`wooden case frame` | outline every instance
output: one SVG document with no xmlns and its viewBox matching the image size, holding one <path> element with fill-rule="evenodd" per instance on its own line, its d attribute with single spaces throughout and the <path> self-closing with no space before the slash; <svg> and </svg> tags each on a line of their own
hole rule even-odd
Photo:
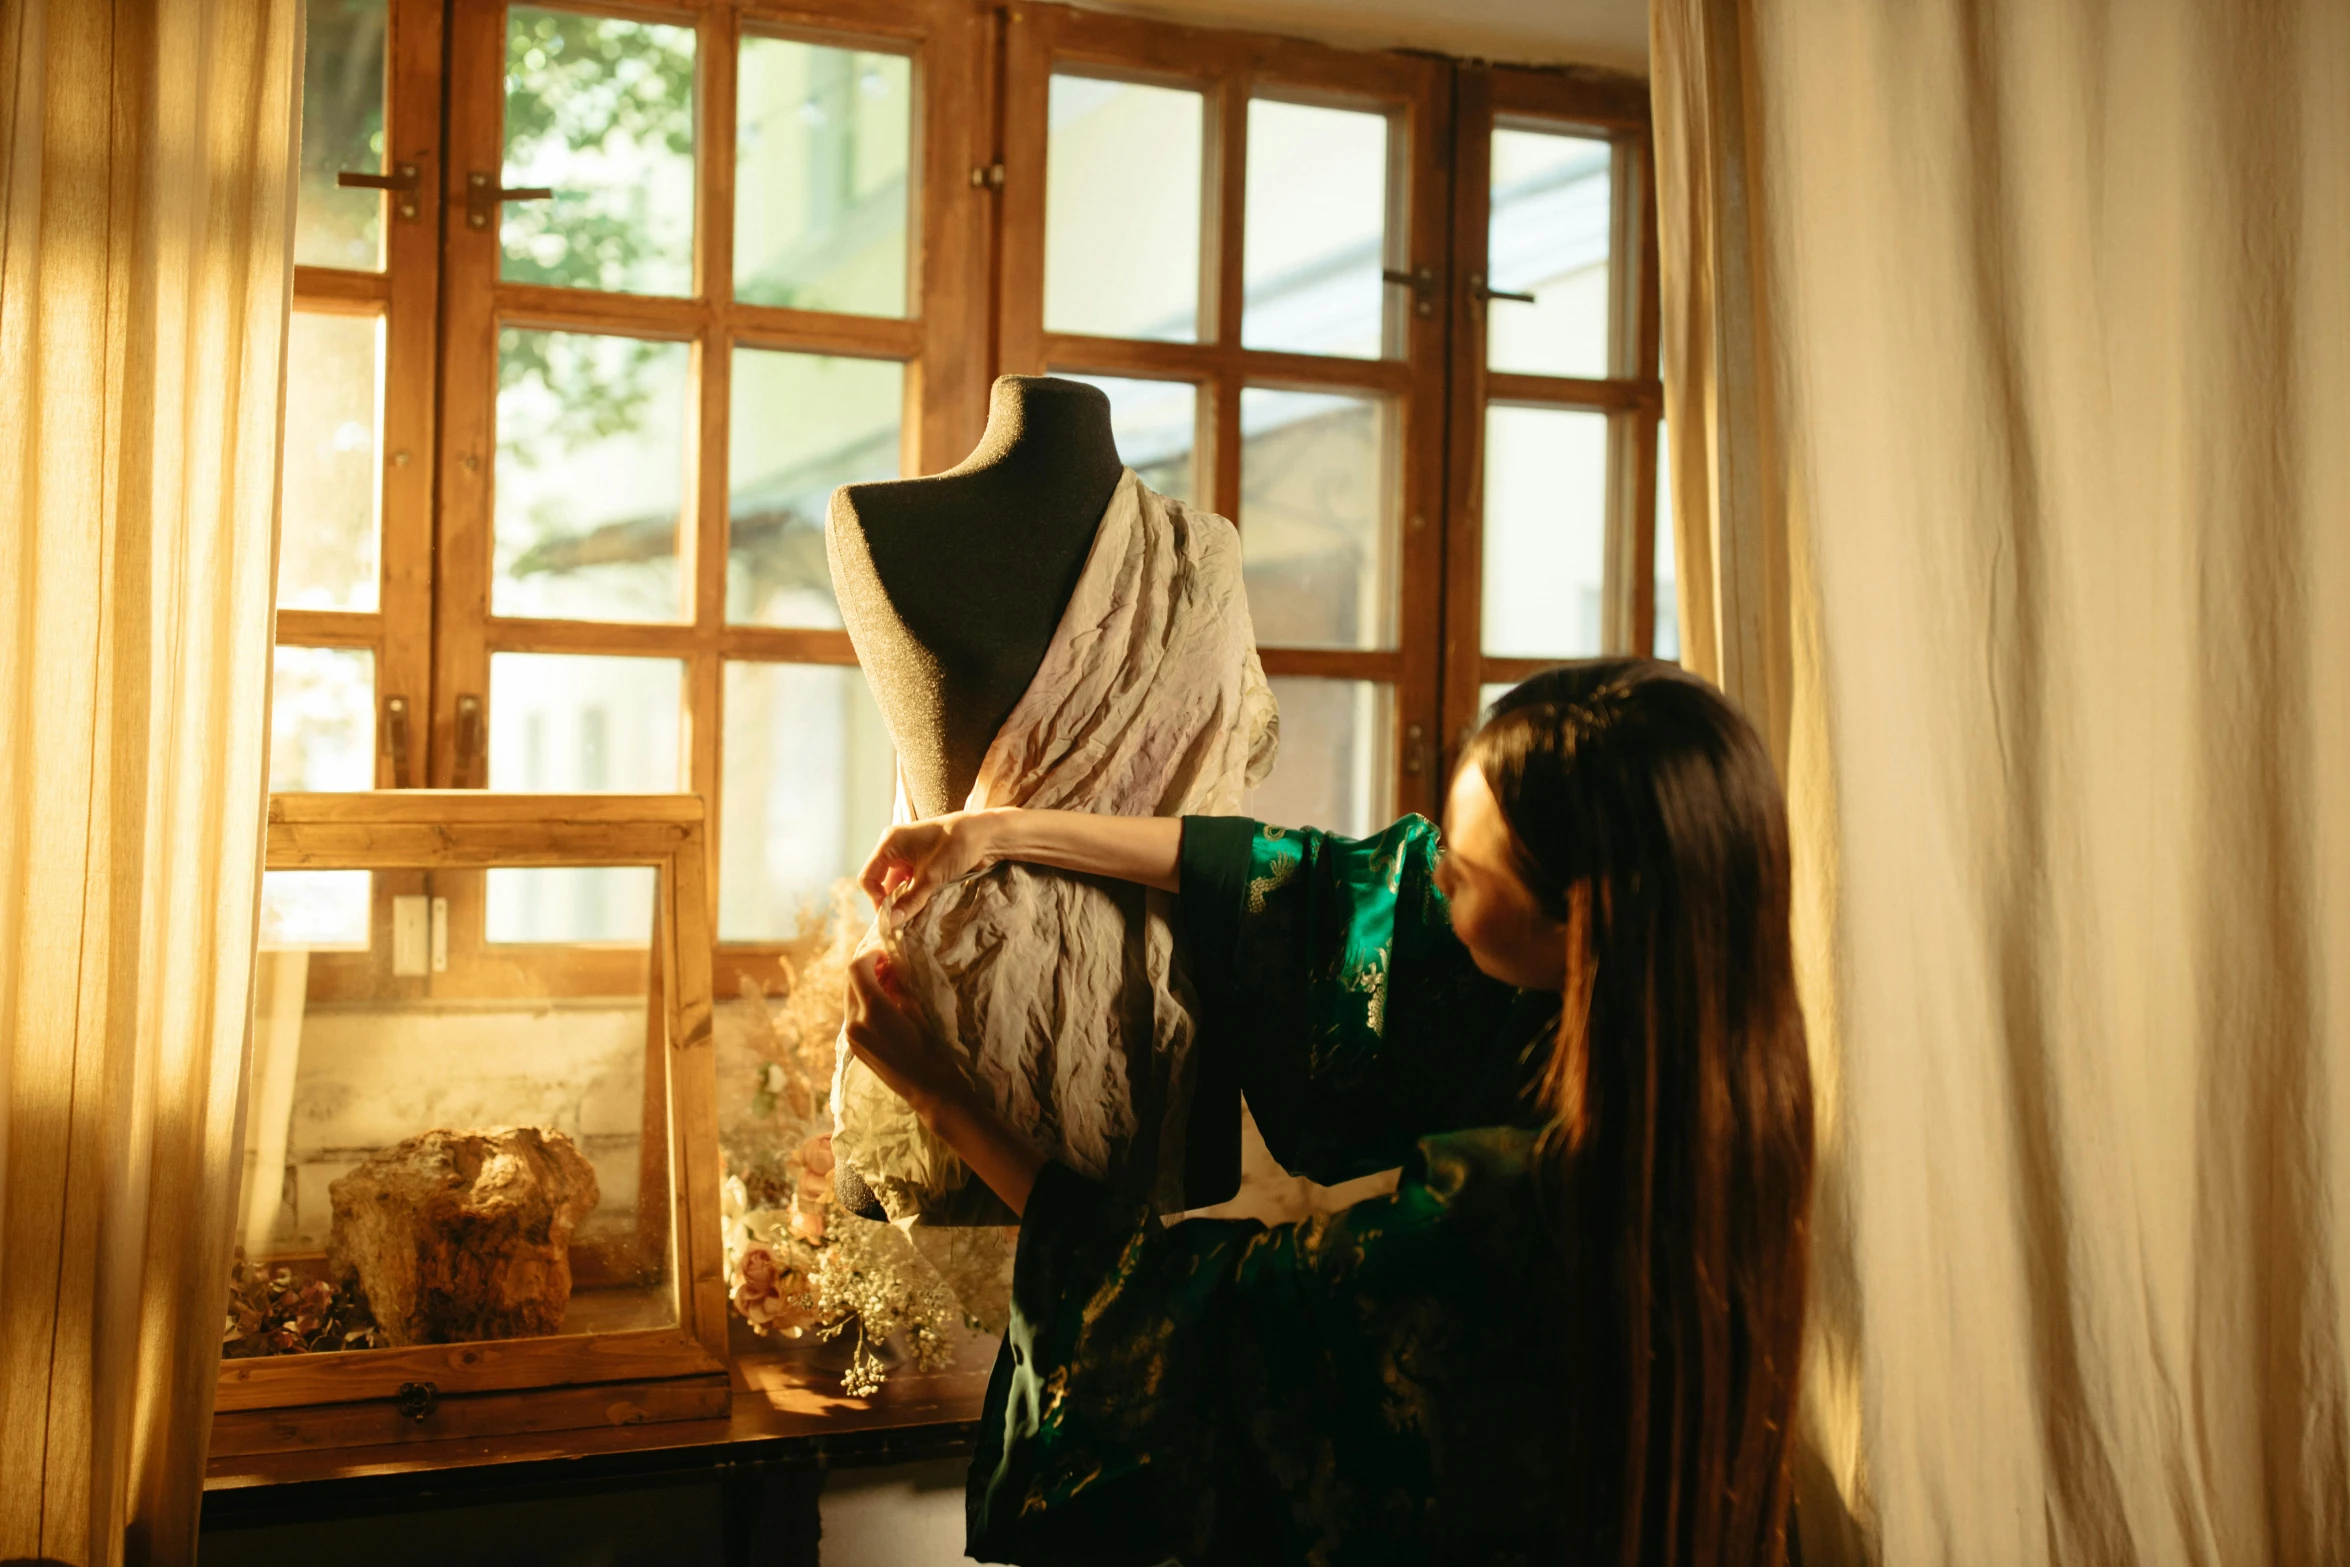
<svg viewBox="0 0 2350 1567">
<path fill-rule="evenodd" d="M 265 864 L 272 870 L 403 869 L 639 865 L 657 872 L 650 1003 L 667 1027 L 660 1074 L 666 1085 L 669 1137 L 668 1223 L 679 1320 L 662 1328 L 222 1361 L 218 1371 L 212 1450 L 215 1456 L 725 1416 L 728 1405 L 728 1328 L 719 1204 L 709 889 L 703 802 L 694 796 L 534 795 L 457 791 L 275 795 L 269 803 Z"/>
</svg>

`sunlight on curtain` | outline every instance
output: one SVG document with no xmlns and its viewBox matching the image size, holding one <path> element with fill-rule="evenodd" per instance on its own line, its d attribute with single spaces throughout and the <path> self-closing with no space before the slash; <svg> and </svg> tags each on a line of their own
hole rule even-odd
<svg viewBox="0 0 2350 1567">
<path fill-rule="evenodd" d="M 263 804 L 279 407 L 289 288 L 299 0 L 14 0 L 0 24 L 0 734 L 0 1554 L 94 1563 L 191 1561 L 227 1268 Z"/>
<path fill-rule="evenodd" d="M 2335 0 L 1914 0 L 1658 0 L 1652 13 L 1667 371 L 1684 660 L 1721 681 L 1769 731 L 1787 772 L 1821 1132 L 1800 1504 L 1809 1563 L 2350 1561 L 2350 1317 L 2350 787 L 2350 80 L 2350 11 Z"/>
</svg>

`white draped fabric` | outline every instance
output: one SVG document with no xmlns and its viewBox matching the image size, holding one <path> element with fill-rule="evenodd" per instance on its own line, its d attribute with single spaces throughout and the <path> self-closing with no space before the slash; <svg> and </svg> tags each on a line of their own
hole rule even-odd
<svg viewBox="0 0 2350 1567">
<path fill-rule="evenodd" d="M 2350 1561 L 2345 1385 L 2350 1212 L 2350 5 L 2314 0 L 1656 0 L 1653 57 L 1684 646 L 1764 723 L 1786 768 L 1800 859 L 1799 922 L 1823 1110 L 1801 1494 L 1807 1559 L 1899 1563 L 2316 1563 Z"/>
<path fill-rule="evenodd" d="M 10 0 L 0 8 L 0 1555 L 82 1563 L 191 1562 L 224 1303 L 263 814 L 279 406 L 289 293 L 300 0 Z"/>
</svg>

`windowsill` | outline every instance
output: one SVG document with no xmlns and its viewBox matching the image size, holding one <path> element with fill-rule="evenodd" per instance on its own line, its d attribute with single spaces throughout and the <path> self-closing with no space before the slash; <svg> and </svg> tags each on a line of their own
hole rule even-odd
<svg viewBox="0 0 2350 1567">
<path fill-rule="evenodd" d="M 843 1464 L 894 1462 L 969 1452 L 997 1342 L 977 1335 L 965 1336 L 950 1367 L 927 1373 L 903 1364 L 871 1399 L 849 1399 L 839 1388 L 848 1345 L 761 1340 L 735 1321 L 729 1418 L 649 1424 L 219 1458 L 207 1466 L 206 1516 L 284 1504 L 283 1486 L 299 1486 L 305 1498 L 408 1490 L 429 1474 L 436 1490 L 472 1485 L 520 1485 L 552 1471 L 580 1480 L 600 1471 L 696 1468 L 753 1461 L 796 1460 Z"/>
</svg>

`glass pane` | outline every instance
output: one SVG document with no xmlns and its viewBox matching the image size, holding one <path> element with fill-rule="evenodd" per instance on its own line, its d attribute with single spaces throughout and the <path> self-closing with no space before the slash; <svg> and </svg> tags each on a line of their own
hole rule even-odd
<svg viewBox="0 0 2350 1567">
<path fill-rule="evenodd" d="M 372 874 L 364 870 L 333 870 L 325 871 L 265 871 L 262 881 L 259 943 L 264 950 L 283 946 L 365 951 L 368 947 Z"/>
<path fill-rule="evenodd" d="M 667 793 L 682 790 L 684 777 L 681 697 L 685 666 L 677 659 L 592 655 L 497 653 L 491 656 L 489 707 L 489 788 L 506 791 Z"/>
<path fill-rule="evenodd" d="M 1387 287 L 1380 276 L 1385 263 L 1389 182 L 1388 121 L 1385 115 L 1256 99 L 1249 103 L 1244 268 L 1243 342 L 1251 348 L 1374 358 L 1395 345 L 1388 341 Z"/>
<path fill-rule="evenodd" d="M 1200 92 L 1056 74 L 1050 84 L 1044 318 L 1049 331 L 1168 341 L 1198 340 L 1204 111 Z"/>
<path fill-rule="evenodd" d="M 900 477 L 905 366 L 898 362 L 737 348 L 732 361 L 729 462 L 728 620 L 733 623 L 832 628 L 842 625 L 833 593 L 824 530 L 831 492 L 839 485 Z"/>
<path fill-rule="evenodd" d="M 822 926 L 834 883 L 857 872 L 891 820 L 895 789 L 895 751 L 861 671 L 855 667 L 729 661 L 725 667 L 719 938 L 725 941 L 780 941 Z"/>
<path fill-rule="evenodd" d="M 374 788 L 375 696 L 372 650 L 279 645 L 273 652 L 272 712 L 269 791 L 362 791 Z"/>
<path fill-rule="evenodd" d="M 507 328 L 500 333 L 493 612 L 499 615 L 629 621 L 672 621 L 688 618 L 677 562 L 679 533 L 687 484 L 684 432 L 689 346 L 591 334 Z"/>
<path fill-rule="evenodd" d="M 1099 387 L 1110 399 L 1114 439 L 1123 460 L 1151 490 L 1188 503 L 1195 503 L 1197 480 L 1194 461 L 1197 425 L 1198 389 L 1193 383 L 1069 374 L 1065 378 Z"/>
<path fill-rule="evenodd" d="M 1256 638 L 1266 646 L 1384 648 L 1394 646 L 1397 533 L 1395 507 L 1398 480 L 1394 410 L 1382 398 L 1246 388 L 1242 393 L 1241 528 L 1245 579 Z"/>
<path fill-rule="evenodd" d="M 668 1138 L 662 1097 L 644 1092 L 647 1054 L 667 1047 L 661 1022 L 649 1009 L 650 950 L 604 952 L 585 965 L 510 949 L 493 962 L 399 935 L 402 914 L 478 906 L 479 872 L 387 870 L 390 938 L 369 952 L 280 940 L 262 951 L 257 967 L 236 1226 L 244 1262 L 230 1273 L 226 1358 L 662 1327 L 676 1320 L 667 1201 L 638 1202 L 645 1175 L 665 1178 Z M 588 866 L 567 874 L 627 878 L 633 928 L 650 929 L 654 888 L 649 869 Z M 466 1214 L 509 1214 L 461 1232 Z M 367 868 L 324 873 L 368 883 Z"/>
<path fill-rule="evenodd" d="M 1665 423 L 1660 420 L 1657 429 L 1657 462 L 1654 560 L 1655 566 L 1655 620 L 1653 646 L 1655 658 L 1677 660 L 1679 655 L 1675 538 L 1670 489 L 1670 452 Z"/>
<path fill-rule="evenodd" d="M 1514 688 L 1515 682 L 1484 682 L 1479 688 L 1480 715 L 1502 696 Z"/>
<path fill-rule="evenodd" d="M 906 57 L 749 36 L 741 42 L 736 165 L 735 289 L 738 298 L 757 304 L 885 316 L 906 314 L 910 153 L 912 117 L 911 62 Z"/>
<path fill-rule="evenodd" d="M 340 189 L 335 180 L 339 172 L 384 173 L 387 0 L 307 0 L 300 165 L 295 232 L 295 262 L 304 265 L 371 271 L 382 270 L 381 242 L 384 195 L 373 189 Z"/>
<path fill-rule="evenodd" d="M 1612 153 L 1607 141 L 1501 128 L 1493 132 L 1488 266 L 1490 286 L 1497 291 L 1534 294 L 1534 304 L 1497 299 L 1488 302 L 1488 364 L 1495 370 L 1600 378 L 1610 374 L 1609 253 L 1612 229 Z"/>
<path fill-rule="evenodd" d="M 508 13 L 504 185 L 510 188 L 551 187 L 552 199 L 508 201 L 501 210 L 502 277 L 507 281 L 677 296 L 692 292 L 695 188 L 695 35 L 693 29 L 514 5 Z"/>
<path fill-rule="evenodd" d="M 377 609 L 381 499 L 378 459 L 382 339 L 382 318 L 295 311 L 289 325 L 281 485 L 281 531 L 277 590 L 280 607 L 359 611 Z"/>
<path fill-rule="evenodd" d="M 657 872 L 650 866 L 495 868 L 486 871 L 486 939 L 493 943 L 593 942 L 646 946 L 652 937 Z"/>
<path fill-rule="evenodd" d="M 1243 813 L 1276 825 L 1320 828 L 1352 837 L 1364 837 L 1387 826 L 1393 814 L 1392 687 L 1384 683 L 1312 677 L 1273 677 L 1270 682 L 1280 710 L 1280 742 L 1273 771 L 1242 803 Z"/>
<path fill-rule="evenodd" d="M 1603 413 L 1496 405 L 1487 409 L 1483 483 L 1482 647 L 1488 656 L 1566 658 L 1596 655 L 1602 651 L 1608 419 Z"/>
</svg>

